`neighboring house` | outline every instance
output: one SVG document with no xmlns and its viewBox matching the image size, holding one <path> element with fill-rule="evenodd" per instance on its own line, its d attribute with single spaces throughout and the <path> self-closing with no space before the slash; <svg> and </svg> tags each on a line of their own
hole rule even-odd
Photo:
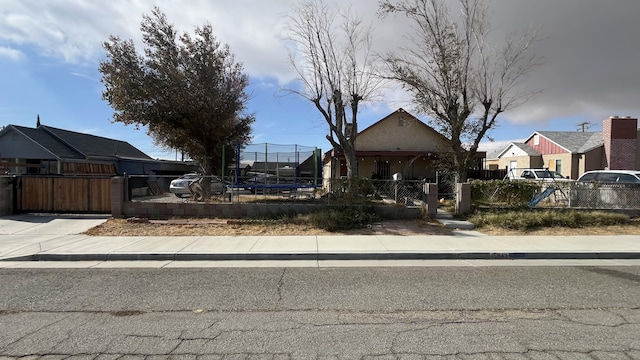
<svg viewBox="0 0 640 360">
<path fill-rule="evenodd" d="M 359 178 L 386 179 L 392 179 L 394 174 L 400 174 L 402 178 L 408 180 L 417 179 L 432 182 L 437 180 L 438 176 L 436 165 L 440 155 L 447 151 L 449 147 L 447 139 L 441 134 L 401 108 L 356 134 L 356 153 Z M 323 176 L 325 183 L 332 179 L 345 177 L 347 173 L 344 155 L 332 149 L 323 156 Z M 482 158 L 485 153 L 478 153 Z"/>
<path fill-rule="evenodd" d="M 148 174 L 163 175 L 181 174 L 193 170 L 193 166 L 183 163 L 155 160 L 125 141 L 117 140 L 40 125 L 36 128 L 13 125 L 8 125 L 0 131 L 0 167 L 4 168 L 4 172 L 16 174 L 41 174 L 74 175 L 88 174 L 95 175 L 121 175 L 125 173 L 132 175 Z"/>
<path fill-rule="evenodd" d="M 603 121 L 603 132 L 565 132 L 543 131 L 534 132 L 522 143 L 511 143 L 503 149 L 488 155 L 485 168 L 492 169 L 547 168 L 575 180 L 586 171 L 602 169 L 640 169 L 640 138 L 637 126 L 637 119 L 629 117 L 611 117 Z"/>
</svg>

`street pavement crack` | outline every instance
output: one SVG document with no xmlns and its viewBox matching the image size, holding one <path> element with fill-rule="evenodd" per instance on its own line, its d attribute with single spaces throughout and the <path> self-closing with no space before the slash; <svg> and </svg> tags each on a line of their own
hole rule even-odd
<svg viewBox="0 0 640 360">
<path fill-rule="evenodd" d="M 580 316 L 581 312 L 576 310 L 566 311 L 559 310 L 557 313 L 561 320 L 585 326 L 598 327 L 604 327 L 615 328 L 627 325 L 631 325 L 631 322 L 623 316 L 614 312 L 613 310 L 605 309 L 593 309 L 586 311 L 591 314 L 588 317 Z M 590 313 L 594 310 L 607 316 L 601 316 L 595 317 Z"/>
<path fill-rule="evenodd" d="M 178 339 L 176 346 L 172 348 L 172 349 L 167 352 L 167 356 L 168 355 L 174 354 L 177 349 L 182 345 L 185 340 L 183 339 L 178 338 L 177 341 Z"/>
<path fill-rule="evenodd" d="M 287 268 L 284 268 L 281 274 L 277 284 L 277 288 L 276 290 L 278 297 L 276 306 L 276 310 L 281 308 L 281 303 L 283 299 L 283 295 L 282 290 L 284 283 L 284 277 L 287 271 Z"/>
<path fill-rule="evenodd" d="M 26 338 L 43 330 L 49 327 L 51 327 L 68 319 L 74 316 L 73 314 L 69 314 L 69 315 L 62 317 L 62 318 L 50 323 L 48 323 L 34 330 L 29 332 L 18 338 L 16 340 L 6 344 L 3 348 L 8 348 L 13 345 L 22 341 Z"/>
</svg>

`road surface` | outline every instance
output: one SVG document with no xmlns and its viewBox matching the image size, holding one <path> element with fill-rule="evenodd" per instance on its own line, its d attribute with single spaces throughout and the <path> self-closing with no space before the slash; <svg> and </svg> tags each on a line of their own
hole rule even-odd
<svg viewBox="0 0 640 360">
<path fill-rule="evenodd" d="M 218 359 L 640 359 L 640 266 L 619 267 L 573 267 L 471 268 L 449 267 L 409 268 L 320 268 L 142 269 L 0 269 L 0 359 Z"/>
</svg>

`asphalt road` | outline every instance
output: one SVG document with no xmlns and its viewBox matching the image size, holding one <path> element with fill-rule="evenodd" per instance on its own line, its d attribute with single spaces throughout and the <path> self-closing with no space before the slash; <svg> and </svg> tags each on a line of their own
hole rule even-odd
<svg viewBox="0 0 640 360">
<path fill-rule="evenodd" d="M 150 357 L 196 359 L 599 359 L 640 359 L 640 267 L 443 268 L 339 268 L 125 269 L 0 269 L 0 359 L 64 359 L 68 357 L 94 359 L 140 359 Z"/>
</svg>

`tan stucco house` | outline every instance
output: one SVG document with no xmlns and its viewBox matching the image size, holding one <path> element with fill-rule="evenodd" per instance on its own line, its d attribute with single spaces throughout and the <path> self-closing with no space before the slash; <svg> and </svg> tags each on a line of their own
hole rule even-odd
<svg viewBox="0 0 640 360">
<path fill-rule="evenodd" d="M 358 174 L 359 178 L 392 179 L 394 174 L 401 174 L 403 179 L 425 179 L 431 182 L 435 181 L 437 177 L 435 163 L 438 159 L 438 153 L 442 153 L 448 148 L 447 139 L 442 135 L 412 115 L 400 108 L 357 134 L 356 143 L 356 155 L 358 163 Z M 323 176 L 325 181 L 346 176 L 347 172 L 344 155 L 332 149 L 323 155 Z"/>
<path fill-rule="evenodd" d="M 504 148 L 487 156 L 486 169 L 502 169 L 545 168 L 556 171 L 569 178 L 576 179 L 586 171 L 602 169 L 640 169 L 640 139 L 636 118 L 613 116 L 603 121 L 602 132 L 568 132 L 538 131 L 533 133 L 523 142 L 512 142 Z"/>
</svg>

